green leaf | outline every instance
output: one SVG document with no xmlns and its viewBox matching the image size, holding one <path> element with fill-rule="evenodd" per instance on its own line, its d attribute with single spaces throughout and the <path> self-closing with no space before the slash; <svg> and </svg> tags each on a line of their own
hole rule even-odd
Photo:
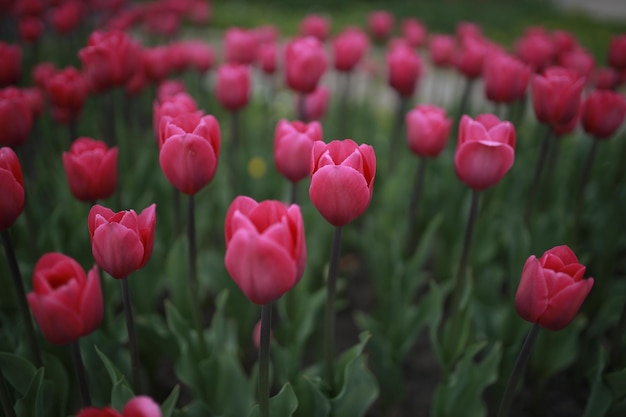
<svg viewBox="0 0 626 417">
<path fill-rule="evenodd" d="M 94 345 L 96 352 L 102 361 L 109 376 L 112 386 L 111 395 L 111 399 L 110 401 L 113 408 L 122 409 L 126 402 L 134 396 L 134 394 L 128 382 L 123 374 L 106 356 L 98 347 Z"/>
<path fill-rule="evenodd" d="M 180 390 L 180 386 L 176 385 L 168 396 L 165 400 L 161 405 L 162 417 L 171 417 L 177 402 L 179 396 Z"/>
<path fill-rule="evenodd" d="M 294 414 L 295 416 L 302 417 L 328 417 L 331 409 L 331 405 L 329 400 L 323 393 L 321 389 L 323 381 L 318 377 L 307 375 L 300 375 L 294 388 L 299 404 L 298 408 Z"/>
<path fill-rule="evenodd" d="M 537 337 L 530 360 L 530 366 L 532 373 L 538 378 L 539 383 L 543 383 L 552 376 L 572 364 L 578 356 L 580 347 L 579 336 L 585 325 L 582 319 L 575 320 L 562 330 L 558 331 L 541 331 Z"/>
<path fill-rule="evenodd" d="M 94 348 L 103 363 L 111 381 L 112 385 L 114 385 L 121 381 L 125 380 L 125 376 L 107 357 L 95 344 Z"/>
<path fill-rule="evenodd" d="M 298 400 L 290 383 L 286 383 L 282 388 L 280 392 L 269 400 L 269 414 L 273 417 L 292 417 L 298 406 Z M 256 417 L 260 416 L 260 410 L 258 405 L 255 405 L 250 412 L 249 417 Z"/>
<path fill-rule="evenodd" d="M 44 368 L 40 368 L 35 373 L 24 396 L 16 402 L 15 407 L 16 414 L 21 417 L 44 417 L 43 410 L 43 406 L 41 402 L 40 390 L 44 375 Z"/>
<path fill-rule="evenodd" d="M 591 383 L 591 389 L 583 417 L 604 417 L 611 405 L 613 398 L 611 391 L 606 385 L 603 380 L 603 374 L 606 360 L 604 352 L 600 351 L 596 362 L 596 366 Z"/>
<path fill-rule="evenodd" d="M 46 416 L 65 416 L 65 409 L 66 411 L 70 393 L 69 387 L 70 383 L 67 371 L 61 362 L 56 356 L 48 354 L 44 354 L 45 376 L 42 387 Z"/>
<path fill-rule="evenodd" d="M 626 366 L 625 368 L 606 374 L 605 380 L 615 399 L 618 399 L 626 396 Z"/>
<path fill-rule="evenodd" d="M 255 402 L 254 397 L 254 390 L 251 383 L 247 378 L 242 368 L 236 352 L 227 350 L 217 352 L 210 358 L 202 362 L 199 367 L 196 365 L 197 369 L 201 376 L 210 376 L 211 381 L 205 380 L 204 386 L 205 390 L 204 397 L 211 408 L 214 414 L 226 416 L 238 417 L 246 415 Z M 216 384 L 214 381 L 220 381 Z"/>
<path fill-rule="evenodd" d="M 17 391 L 20 395 L 25 395 L 30 386 L 36 371 L 35 367 L 27 360 L 20 356 L 10 353 L 4 352 L 0 352 L 0 367 L 6 379 Z"/>
</svg>

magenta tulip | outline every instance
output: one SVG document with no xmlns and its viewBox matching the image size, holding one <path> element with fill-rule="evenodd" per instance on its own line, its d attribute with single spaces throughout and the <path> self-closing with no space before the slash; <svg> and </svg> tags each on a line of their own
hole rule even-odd
<svg viewBox="0 0 626 417">
<path fill-rule="evenodd" d="M 316 38 L 310 37 L 292 39 L 287 45 L 285 52 L 285 73 L 287 86 L 298 93 L 305 94 L 309 94 L 315 90 L 319 81 L 327 68 L 327 58 L 322 43 Z"/>
<path fill-rule="evenodd" d="M 274 138 L 274 158 L 277 169 L 285 177 L 292 182 L 297 182 L 305 178 L 310 172 L 310 166 L 311 152 L 314 142 L 322 140 L 322 127 L 320 123 L 316 121 L 307 124 L 300 121 L 296 121 L 290 122 L 282 118 L 276 126 Z"/>
<path fill-rule="evenodd" d="M 608 139 L 617 131 L 623 122 L 626 116 L 626 98 L 621 94 L 607 90 L 595 90 L 590 93 L 584 101 L 582 105 L 582 124 L 585 131 L 591 135 L 598 139 Z"/>
<path fill-rule="evenodd" d="M 444 149 L 449 136 L 453 120 L 446 116 L 445 110 L 439 107 L 431 105 L 419 105 L 408 112 L 405 119 L 407 128 L 407 138 L 409 147 L 412 152 L 418 156 L 432 158 L 437 157 Z"/>
<path fill-rule="evenodd" d="M 21 166 L 18 158 L 14 151 L 8 147 L 2 147 L 0 150 L 0 194 L 2 197 L 0 200 L 0 231 L 7 229 L 14 223 L 22 212 L 24 207 L 25 199 L 24 184 Z"/>
<path fill-rule="evenodd" d="M 532 81 L 532 92 L 533 106 L 536 117 L 541 122 L 552 126 L 557 125 L 567 125 L 576 117 L 581 101 L 581 95 L 586 81 L 574 71 L 559 67 L 550 67 L 544 71 L 543 75 L 535 75 Z"/>
<path fill-rule="evenodd" d="M 110 197 L 115 191 L 117 184 L 117 161 L 118 151 L 116 147 L 109 149 L 104 142 L 85 137 L 80 137 L 73 142 L 69 151 L 62 154 L 64 168 L 71 192 L 79 200 L 85 202 L 92 202 Z"/>
</svg>

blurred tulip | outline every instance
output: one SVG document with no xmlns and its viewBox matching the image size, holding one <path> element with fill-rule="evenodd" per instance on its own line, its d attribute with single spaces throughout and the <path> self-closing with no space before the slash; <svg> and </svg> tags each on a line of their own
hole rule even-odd
<svg viewBox="0 0 626 417">
<path fill-rule="evenodd" d="M 258 203 L 250 197 L 238 196 L 231 204 L 227 212 L 225 222 L 225 232 L 226 246 L 225 265 L 231 277 L 249 300 L 255 304 L 264 305 L 276 300 L 298 283 L 302 276 L 306 262 L 306 247 L 303 221 L 299 205 L 287 206 L 280 202 L 268 200 Z"/>
<path fill-rule="evenodd" d="M 581 48 L 579 48 L 560 54 L 558 60 L 559 65 L 563 67 L 574 71 L 587 80 L 591 78 L 593 72 L 595 67 L 595 58 L 587 51 Z"/>
<path fill-rule="evenodd" d="M 352 139 L 336 140 L 327 144 L 320 141 L 314 142 L 310 167 L 311 179 L 309 195 L 313 204 L 324 218 L 334 226 L 344 226 L 360 216 L 367 209 L 371 200 L 376 170 L 376 157 L 372 146 L 364 144 L 358 146 Z"/>
<path fill-rule="evenodd" d="M 90 209 L 88 220 L 88 225 L 94 258 L 99 267 L 117 279 L 125 279 L 133 272 L 142 268 L 151 257 L 154 243 L 154 237 L 156 222 L 156 205 L 152 204 L 137 215 L 134 210 L 116 212 L 97 204 Z"/>
<path fill-rule="evenodd" d="M 431 105 L 418 105 L 407 113 L 405 118 L 407 129 L 407 139 L 410 150 L 415 154 L 422 157 L 431 158 L 437 157 L 444 149 L 449 136 L 453 120 L 446 116 L 445 110 L 439 107 Z"/>
<path fill-rule="evenodd" d="M 454 62 L 455 45 L 455 41 L 452 36 L 440 34 L 431 35 L 429 42 L 429 49 L 430 57 L 435 66 L 442 67 L 452 66 Z"/>
<path fill-rule="evenodd" d="M 483 64 L 488 52 L 488 47 L 486 43 L 482 38 L 474 37 L 465 37 L 461 42 L 461 47 L 456 53 L 454 60 L 454 63 L 459 72 L 469 79 L 474 79 L 480 77 L 483 71 Z"/>
<path fill-rule="evenodd" d="M 28 15 L 33 16 L 42 16 L 45 9 L 45 5 L 43 0 L 16 0 L 14 9 L 16 16 L 20 17 Z"/>
<path fill-rule="evenodd" d="M 420 47 L 424 44 L 426 37 L 427 33 L 426 28 L 418 19 L 412 18 L 407 18 L 402 21 L 401 28 L 402 35 L 404 39 L 406 39 L 410 46 L 414 48 Z"/>
<path fill-rule="evenodd" d="M 285 52 L 285 68 L 286 82 L 289 88 L 299 93 L 306 94 L 313 92 L 317 86 L 318 82 L 325 72 L 327 67 L 327 58 L 322 43 L 317 39 L 313 37 L 292 39 L 287 45 Z"/>
<path fill-rule="evenodd" d="M 47 82 L 52 76 L 56 73 L 57 69 L 54 63 L 50 62 L 41 62 L 34 66 L 31 72 L 31 77 L 38 87 L 45 91 Z"/>
<path fill-rule="evenodd" d="M 578 126 L 580 121 L 582 108 L 582 102 L 581 102 L 575 115 L 571 120 L 564 124 L 556 124 L 551 126 L 551 129 L 555 136 L 558 138 L 567 134 L 574 132 Z"/>
<path fill-rule="evenodd" d="M 44 29 L 44 22 L 40 17 L 36 16 L 25 16 L 19 20 L 19 25 L 18 29 L 20 37 L 24 42 L 33 43 L 39 40 L 43 33 Z"/>
<path fill-rule="evenodd" d="M 20 81 L 22 66 L 22 53 L 21 48 L 17 45 L 10 44 L 0 41 L 0 62 L 3 62 L 0 66 L 0 88 L 16 84 Z"/>
<path fill-rule="evenodd" d="M 157 403 L 151 398 L 147 396 L 137 396 L 130 399 L 126 404 L 121 414 L 116 410 L 111 407 L 100 408 L 88 407 L 81 410 L 77 415 L 77 417 L 162 417 L 161 409 Z"/>
<path fill-rule="evenodd" d="M 249 101 L 251 86 L 251 80 L 250 69 L 248 65 L 233 63 L 225 63 L 218 68 L 216 78 L 216 96 L 221 105 L 230 111 L 236 111 L 246 106 Z"/>
<path fill-rule="evenodd" d="M 464 40 L 468 38 L 482 38 L 483 36 L 482 29 L 477 23 L 469 21 L 461 21 L 456 24 L 455 30 L 455 34 L 458 40 L 462 42 Z"/>
<path fill-rule="evenodd" d="M 18 158 L 14 151 L 8 147 L 2 147 L 0 150 L 0 195 L 2 195 L 2 199 L 0 199 L 0 231 L 8 229 L 17 219 L 22 212 L 24 207 L 25 199 L 24 184 L 21 166 Z"/>
<path fill-rule="evenodd" d="M 536 117 L 541 122 L 552 126 L 557 125 L 568 125 L 574 117 L 575 118 L 580 106 L 581 96 L 585 83 L 584 78 L 580 77 L 576 72 L 559 67 L 550 67 L 544 71 L 542 75 L 535 75 L 532 80 L 532 90 L 533 106 Z"/>
<path fill-rule="evenodd" d="M 304 107 L 306 115 L 306 121 L 317 120 L 321 120 L 325 116 L 329 100 L 330 92 L 325 86 L 319 86 L 311 93 L 304 96 Z"/>
<path fill-rule="evenodd" d="M 607 60 L 610 66 L 618 70 L 626 70 L 626 33 L 614 36 L 611 39 L 608 52 L 608 58 Z"/>
<path fill-rule="evenodd" d="M 540 72 L 554 63 L 556 52 L 554 43 L 548 33 L 542 29 L 538 29 L 533 31 L 528 31 L 520 38 L 515 41 L 514 46 L 515 54 L 524 62 L 530 66 L 536 72 Z"/>
<path fill-rule="evenodd" d="M 258 49 L 257 62 L 262 71 L 266 74 L 272 74 L 276 72 L 278 63 L 278 47 L 275 42 L 267 42 L 261 44 Z"/>
<path fill-rule="evenodd" d="M 0 90 L 0 126 L 2 126 L 0 133 L 0 146 L 18 147 L 24 144 L 30 134 L 33 124 L 33 117 L 29 103 L 22 90 L 15 87 L 8 87 Z"/>
<path fill-rule="evenodd" d="M 578 262 L 577 257 L 567 245 L 555 247 L 546 251 L 539 260 L 533 255 L 528 258 L 524 266 L 519 286 L 516 293 L 515 300 L 516 309 L 521 318 L 553 331 L 561 330 L 569 324 L 574 318 L 591 289 L 594 282 L 593 278 L 583 279 L 586 268 Z"/>
<path fill-rule="evenodd" d="M 592 77 L 592 86 L 596 89 L 612 90 L 616 88 L 619 82 L 619 77 L 617 72 L 614 68 L 610 67 L 600 67 L 596 68 Z"/>
<path fill-rule="evenodd" d="M 391 34 L 393 30 L 395 22 L 394 16 L 389 12 L 385 10 L 378 10 L 370 13 L 367 21 L 369 30 L 373 37 L 377 40 L 384 40 L 388 38 Z"/>
<path fill-rule="evenodd" d="M 493 114 L 482 114 L 473 119 L 467 115 L 463 115 L 460 123 L 458 141 L 454 160 L 456 173 L 461 181 L 474 190 L 482 190 L 496 185 L 512 167 L 514 160 L 514 152 L 516 137 L 514 127 L 510 122 L 502 121 Z"/>
<path fill-rule="evenodd" d="M 362 59 L 369 49 L 369 40 L 365 32 L 356 27 L 348 27 L 341 32 L 332 42 L 332 48 L 334 59 L 334 66 L 337 71 L 352 71 L 355 67 Z"/>
<path fill-rule="evenodd" d="M 617 131 L 623 122 L 626 115 L 626 98 L 621 94 L 607 90 L 596 90 L 589 93 L 582 105 L 582 124 L 585 131 L 589 134 L 598 139 L 608 139 Z"/>
<path fill-rule="evenodd" d="M 79 70 L 73 67 L 67 67 L 53 74 L 46 84 L 46 91 L 52 107 L 54 118 L 61 123 L 69 123 L 78 119 L 89 92 L 89 86 L 88 81 Z"/>
<path fill-rule="evenodd" d="M 70 0 L 62 3 L 51 11 L 50 22 L 55 31 L 60 34 L 68 34 L 79 27 L 85 13 L 83 3 L 75 0 Z"/>
<path fill-rule="evenodd" d="M 300 121 L 296 121 L 290 122 L 281 118 L 276 127 L 274 137 L 274 161 L 279 172 L 290 181 L 295 183 L 303 179 L 308 176 L 310 172 L 311 151 L 315 141 L 321 141 L 323 136 L 321 123 L 315 121 L 308 124 Z"/>
<path fill-rule="evenodd" d="M 180 80 L 170 79 L 169 80 L 165 80 L 158 85 L 157 90 L 157 100 L 160 104 L 167 99 L 175 96 L 179 93 L 183 93 L 187 94 L 184 83 Z M 192 100 L 191 96 L 186 96 Z M 196 109 L 194 104 L 193 110 Z"/>
<path fill-rule="evenodd" d="M 483 75 L 486 97 L 490 100 L 496 103 L 510 103 L 516 100 L 521 100 L 526 96 L 526 92 L 531 72 L 531 68 L 514 57 L 502 52 L 496 52 L 490 54 L 485 60 L 483 68 Z"/>
<path fill-rule="evenodd" d="M 192 40 L 184 42 L 184 48 L 189 67 L 200 73 L 205 73 L 213 66 L 214 58 L 214 51 L 208 43 L 198 40 Z"/>
<path fill-rule="evenodd" d="M 76 199 L 85 202 L 92 202 L 110 197 L 115 191 L 117 184 L 117 164 L 118 148 L 109 149 L 104 142 L 85 137 L 80 137 L 73 142 L 69 152 L 64 152 L 62 156 L 64 169 L 71 192 Z"/>
<path fill-rule="evenodd" d="M 314 14 L 309 14 L 303 18 L 299 26 L 299 32 L 300 36 L 305 37 L 309 36 L 317 38 L 319 41 L 324 42 L 328 38 L 330 31 L 330 20 L 326 17 L 320 15 Z"/>
<path fill-rule="evenodd" d="M 102 320 L 104 308 L 100 280 L 96 265 L 86 274 L 80 265 L 72 258 L 60 253 L 47 253 L 40 258 L 35 266 L 33 274 L 33 291 L 28 294 L 27 298 L 34 317 L 44 336 L 49 342 L 58 345 L 65 345 L 76 341 L 81 337 L 88 335 L 98 328 Z"/>
<path fill-rule="evenodd" d="M 254 31 L 236 27 L 232 27 L 227 29 L 224 36 L 224 46 L 223 46 L 226 62 L 233 63 L 245 64 L 249 65 L 253 63 L 256 57 L 258 45 L 256 36 Z"/>
<path fill-rule="evenodd" d="M 280 32 L 276 26 L 270 24 L 266 24 L 260 26 L 255 29 L 255 33 L 258 41 L 260 44 L 271 43 L 275 43 L 279 41 Z"/>
<path fill-rule="evenodd" d="M 192 23 L 199 26 L 206 25 L 211 21 L 212 17 L 212 2 L 205 0 L 192 0 L 190 3 L 187 14 L 188 17 Z"/>
<path fill-rule="evenodd" d="M 419 55 L 407 45 L 389 46 L 386 56 L 388 79 L 389 85 L 393 88 L 403 97 L 409 97 L 413 95 L 417 85 L 418 80 L 422 72 L 422 64 Z"/>
<path fill-rule="evenodd" d="M 559 56 L 567 52 L 574 50 L 578 45 L 577 41 L 573 34 L 564 30 L 558 30 L 558 29 L 552 32 L 552 39 L 555 50 L 556 55 Z"/>
<path fill-rule="evenodd" d="M 170 59 L 170 55 L 171 51 L 169 47 L 163 45 L 149 48 L 143 48 L 141 54 L 141 59 L 143 63 L 144 71 L 148 79 L 153 82 L 156 83 L 162 82 L 168 75 L 172 71 L 172 67 Z"/>
<path fill-rule="evenodd" d="M 40 116 L 43 111 L 44 107 L 44 98 L 43 93 L 40 88 L 36 87 L 30 87 L 22 90 L 23 95 L 28 103 L 32 113 L 34 119 Z"/>
<path fill-rule="evenodd" d="M 160 135 L 162 139 L 160 148 L 159 163 L 166 177 L 174 187 L 185 194 L 192 195 L 204 188 L 212 179 L 216 171 L 220 148 L 220 129 L 217 120 L 211 115 L 202 116 L 198 111 L 171 118 L 166 116 L 162 120 L 162 126 Z"/>
</svg>

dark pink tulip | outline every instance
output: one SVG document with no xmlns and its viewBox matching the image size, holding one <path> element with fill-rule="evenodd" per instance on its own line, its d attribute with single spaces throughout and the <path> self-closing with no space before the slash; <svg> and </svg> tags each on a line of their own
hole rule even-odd
<svg viewBox="0 0 626 417">
<path fill-rule="evenodd" d="M 365 32 L 356 27 L 348 27 L 341 32 L 332 42 L 332 48 L 334 59 L 334 66 L 337 71 L 352 71 L 355 67 L 362 59 L 369 49 L 369 40 Z"/>
<path fill-rule="evenodd" d="M 580 121 L 582 108 L 582 102 L 581 102 L 577 111 L 575 117 L 565 124 L 560 124 L 552 125 L 551 129 L 557 138 L 570 133 L 574 132 L 578 126 Z"/>
<path fill-rule="evenodd" d="M 35 16 L 41 16 L 45 9 L 45 5 L 43 0 L 16 0 L 14 10 L 15 14 L 19 17 L 28 15 Z"/>
<path fill-rule="evenodd" d="M 611 39 L 609 47 L 608 56 L 608 62 L 610 66 L 618 70 L 626 70 L 626 33 L 620 35 L 614 36 Z"/>
<path fill-rule="evenodd" d="M 184 83 L 180 80 L 172 79 L 168 79 L 170 80 L 165 80 L 158 85 L 157 90 L 157 100 L 160 104 L 167 99 L 173 97 L 179 93 L 183 93 L 187 94 L 186 89 Z M 192 100 L 191 96 L 187 97 Z M 193 109 L 195 111 L 195 103 Z"/>
<path fill-rule="evenodd" d="M 159 101 L 155 101 L 153 105 L 153 130 L 160 148 L 162 144 L 161 139 L 159 141 L 161 120 L 166 116 L 175 117 L 179 115 L 197 111 L 197 105 L 191 96 L 185 92 L 181 92 L 173 95 L 164 97 Z"/>
<path fill-rule="evenodd" d="M 579 76 L 576 72 L 559 67 L 550 67 L 544 71 L 542 75 L 535 75 L 532 80 L 532 90 L 533 106 L 536 117 L 541 122 L 550 125 L 568 125 L 578 112 L 581 100 L 581 96 L 585 83 L 585 79 Z"/>
<path fill-rule="evenodd" d="M 22 67 L 22 52 L 20 46 L 10 44 L 0 41 L 0 62 L 3 62 L 0 66 L 0 88 L 15 84 L 20 80 Z"/>
<path fill-rule="evenodd" d="M 275 42 L 266 42 L 259 45 L 258 51 L 257 62 L 262 71 L 267 74 L 272 74 L 276 72 L 278 63 L 278 47 Z"/>
<path fill-rule="evenodd" d="M 70 0 L 62 3 L 51 11 L 50 22 L 55 31 L 60 34 L 67 34 L 78 28 L 85 13 L 83 3 L 75 0 Z"/>
<path fill-rule="evenodd" d="M 487 43 L 481 38 L 471 36 L 467 36 L 463 38 L 462 37 L 460 49 L 456 51 L 455 62 L 456 69 L 469 79 L 479 78 L 482 74 L 484 60 L 489 51 Z"/>
<path fill-rule="evenodd" d="M 18 158 L 14 151 L 8 147 L 2 147 L 0 150 L 0 195 L 2 195 L 2 199 L 0 199 L 0 231 L 8 229 L 17 219 L 22 212 L 24 207 L 25 199 L 24 184 L 21 166 Z"/>
<path fill-rule="evenodd" d="M 275 301 L 297 284 L 301 278 L 306 264 L 306 247 L 303 221 L 299 205 L 287 206 L 281 202 L 268 200 L 258 203 L 250 197 L 238 196 L 231 204 L 227 212 L 225 222 L 225 232 L 226 246 L 225 265 L 231 277 L 249 300 L 256 304 L 263 305 Z"/>
<path fill-rule="evenodd" d="M 32 113 L 34 119 L 41 115 L 43 111 L 44 107 L 44 95 L 41 89 L 37 87 L 31 87 L 22 90 L 23 95 L 28 103 Z"/>
<path fill-rule="evenodd" d="M 436 34 L 431 36 L 429 42 L 429 49 L 430 57 L 435 66 L 442 67 L 452 66 L 454 62 L 454 56 L 456 45 L 456 41 L 452 36 L 441 34 Z"/>
<path fill-rule="evenodd" d="M 305 37 L 309 36 L 317 38 L 319 41 L 324 42 L 328 38 L 330 31 L 330 21 L 327 17 L 316 14 L 309 14 L 303 18 L 299 26 L 299 32 L 300 36 Z"/>
<path fill-rule="evenodd" d="M 582 105 L 582 124 L 585 131 L 591 135 L 598 139 L 608 139 L 617 131 L 623 122 L 626 115 L 626 98 L 621 94 L 607 90 L 596 90 L 589 93 Z"/>
<path fill-rule="evenodd" d="M 236 27 L 233 27 L 226 30 L 224 37 L 224 48 L 225 60 L 230 63 L 236 63 L 249 65 L 253 63 L 256 57 L 258 45 L 257 38 L 254 31 Z"/>
<path fill-rule="evenodd" d="M 64 169 L 70 189 L 75 198 L 84 202 L 92 202 L 110 197 L 114 192 L 117 185 L 117 159 L 118 151 L 116 147 L 109 149 L 104 142 L 85 137 L 79 137 L 73 142 L 69 152 L 64 152 L 62 156 Z"/>
<path fill-rule="evenodd" d="M 516 137 L 514 127 L 510 122 L 502 121 L 492 114 L 482 114 L 473 119 L 466 115 L 462 116 L 459 129 L 459 133 L 454 162 L 456 174 L 462 182 L 474 190 L 482 190 L 496 185 L 512 167 L 514 160 L 514 152 Z"/>
<path fill-rule="evenodd" d="M 123 417 L 161 417 L 162 415 L 161 410 L 159 406 L 151 397 L 145 396 L 136 396 L 127 402 L 123 409 L 122 414 Z"/>
<path fill-rule="evenodd" d="M 308 124 L 300 121 L 296 121 L 290 122 L 281 118 L 276 127 L 274 137 L 274 161 L 279 172 L 291 182 L 297 182 L 308 176 L 310 172 L 310 168 L 311 150 L 315 141 L 321 141 L 323 136 L 321 123 L 314 121 Z"/>
<path fill-rule="evenodd" d="M 58 345 L 65 345 L 76 341 L 81 337 L 88 335 L 98 328 L 102 320 L 104 308 L 100 280 L 96 265 L 86 274 L 82 267 L 72 258 L 60 253 L 47 253 L 40 258 L 35 266 L 33 274 L 33 291 L 26 296 L 34 317 L 45 338 L 51 343 Z"/>
<path fill-rule="evenodd" d="M 99 267 L 117 279 L 125 279 L 133 272 L 142 268 L 150 258 L 153 250 L 156 221 L 156 205 L 152 204 L 137 215 L 134 210 L 116 212 L 97 204 L 90 209 L 88 220 L 88 227 L 90 234 L 93 256 Z"/>
<path fill-rule="evenodd" d="M 258 41 L 261 44 L 270 43 L 274 43 L 278 42 L 280 34 L 278 28 L 275 26 L 270 24 L 266 24 L 258 27 L 254 30 Z"/>
<path fill-rule="evenodd" d="M 559 56 L 564 53 L 574 50 L 578 47 L 578 43 L 576 39 L 573 34 L 564 30 L 558 30 L 558 29 L 552 32 L 552 39 L 554 46 L 556 54 Z"/>
<path fill-rule="evenodd" d="M 403 97 L 409 97 L 413 95 L 417 85 L 418 80 L 422 72 L 422 65 L 419 55 L 411 48 L 407 45 L 398 44 L 398 46 L 388 48 L 386 56 L 388 79 L 389 85 L 393 88 Z"/>
<path fill-rule="evenodd" d="M 565 68 L 570 69 L 576 72 L 587 80 L 591 78 L 593 72 L 595 67 L 595 58 L 587 51 L 582 48 L 577 48 L 559 55 L 558 61 L 559 65 Z"/>
<path fill-rule="evenodd" d="M 482 38 L 483 36 L 482 29 L 477 23 L 469 21 L 462 21 L 457 23 L 455 30 L 455 34 L 459 41 L 463 42 L 462 41 L 467 38 Z"/>
<path fill-rule="evenodd" d="M 146 77 L 151 81 L 155 83 L 160 83 L 165 79 L 172 70 L 172 65 L 170 60 L 171 56 L 171 49 L 167 46 L 162 45 L 154 47 L 142 49 L 140 55 Z"/>
<path fill-rule="evenodd" d="M 0 130 L 0 146 L 18 147 L 24 144 L 31 131 L 33 123 L 33 117 L 29 103 L 22 90 L 15 87 L 7 87 L 0 90 L 0 126 L 2 126 L 2 130 Z"/>
<path fill-rule="evenodd" d="M 298 93 L 307 94 L 314 91 L 319 81 L 327 69 L 327 58 L 322 43 L 317 39 L 313 37 L 292 39 L 287 45 L 285 52 L 285 73 L 287 86 Z"/>
<path fill-rule="evenodd" d="M 183 193 L 193 195 L 210 183 L 216 171 L 220 148 L 220 129 L 217 120 L 211 115 L 202 116 L 199 112 L 180 115 L 173 118 L 165 117 L 162 121 L 161 136 L 163 140 L 160 150 L 159 162 L 165 176 L 174 187 Z"/>
<path fill-rule="evenodd" d="M 39 88 L 45 91 L 48 80 L 56 73 L 57 69 L 54 63 L 50 62 L 41 62 L 33 67 L 33 69 L 31 72 L 31 76 L 32 78 Z"/>
<path fill-rule="evenodd" d="M 407 18 L 402 21 L 401 28 L 402 35 L 413 48 L 421 47 L 425 42 L 427 33 L 426 28 L 418 19 L 412 18 Z"/>
<path fill-rule="evenodd" d="M 325 116 L 330 95 L 329 89 L 323 86 L 318 86 L 312 93 L 305 95 L 304 101 L 304 105 L 307 121 L 316 120 L 321 120 Z"/>
<path fill-rule="evenodd" d="M 56 120 L 61 123 L 68 123 L 77 119 L 81 112 L 89 93 L 89 86 L 88 81 L 79 70 L 73 67 L 66 67 L 53 75 L 46 84 L 46 92 L 53 110 L 53 114 Z"/>
<path fill-rule="evenodd" d="M 18 30 L 21 39 L 26 42 L 31 43 L 38 41 L 41 37 L 45 28 L 43 20 L 37 16 L 25 16 L 21 18 L 20 17 Z"/>
<path fill-rule="evenodd" d="M 225 63 L 218 68 L 216 78 L 216 95 L 221 105 L 230 111 L 235 111 L 245 107 L 248 103 L 250 95 L 251 81 L 250 69 L 248 65 L 233 63 Z"/>
<path fill-rule="evenodd" d="M 613 90 L 618 86 L 619 82 L 619 76 L 617 72 L 614 68 L 610 67 L 600 67 L 596 68 L 592 77 L 592 86 L 596 89 Z"/>
<path fill-rule="evenodd" d="M 515 297 L 515 305 L 517 312 L 522 319 L 554 331 L 560 330 L 567 326 L 574 318 L 591 289 L 594 282 L 593 278 L 583 279 L 586 270 L 585 266 L 579 263 L 577 257 L 569 247 L 564 245 L 555 247 L 545 252 L 539 260 L 533 255 L 528 258 L 524 266 L 520 282 Z"/>
<path fill-rule="evenodd" d="M 206 25 L 211 21 L 212 17 L 212 3 L 205 0 L 192 0 L 189 5 L 187 16 L 192 23 L 199 26 Z"/>
<path fill-rule="evenodd" d="M 310 169 L 311 179 L 309 194 L 312 203 L 324 218 L 334 226 L 344 226 L 360 216 L 367 209 L 371 200 L 376 170 L 376 157 L 372 146 L 364 144 L 358 145 L 351 139 L 333 141 L 327 144 L 321 141 L 316 141 L 313 146 Z"/>
<path fill-rule="evenodd" d="M 483 71 L 483 75 L 486 97 L 490 100 L 497 103 L 510 103 L 516 100 L 520 100 L 525 97 L 528 84 L 531 73 L 531 68 L 513 56 L 500 52 L 496 52 L 488 55 L 484 62 Z"/>
<path fill-rule="evenodd" d="M 528 31 L 514 43 L 514 49 L 515 53 L 521 60 L 529 65 L 536 72 L 540 72 L 553 64 L 556 54 L 555 45 L 549 34 L 544 30 L 540 28 L 536 30 Z"/>
<path fill-rule="evenodd" d="M 388 38 L 393 30 L 395 22 L 395 18 L 389 11 L 383 10 L 379 10 L 369 13 L 367 22 L 369 31 L 376 40 L 384 40 Z"/>
<path fill-rule="evenodd" d="M 422 157 L 433 158 L 438 156 L 444 149 L 449 136 L 453 120 L 446 116 L 445 110 L 439 107 L 431 105 L 418 105 L 407 113 L 405 120 L 407 129 L 407 139 L 410 150 L 415 154 Z"/>
<path fill-rule="evenodd" d="M 189 67 L 200 73 L 205 73 L 213 66 L 214 60 L 214 52 L 211 46 L 206 42 L 198 40 L 191 40 L 183 43 L 184 50 Z"/>
</svg>

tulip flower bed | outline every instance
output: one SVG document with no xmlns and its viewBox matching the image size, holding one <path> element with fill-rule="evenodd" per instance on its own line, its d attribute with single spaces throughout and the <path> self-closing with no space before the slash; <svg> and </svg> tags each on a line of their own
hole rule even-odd
<svg viewBox="0 0 626 417">
<path fill-rule="evenodd" d="M 244 417 L 531 416 L 626 416 L 626 168 L 626 95 L 626 32 L 612 34 L 600 51 L 591 51 L 570 31 L 532 26 L 517 35 L 513 45 L 501 45 L 486 36 L 479 24 L 458 20 L 450 33 L 431 31 L 422 21 L 379 10 L 344 27 L 334 27 L 331 14 L 298 16 L 298 35 L 279 34 L 277 26 L 230 27 L 209 39 L 188 37 L 211 26 L 211 4 L 205 0 L 140 2 L 64 1 L 44 7 L 42 2 L 19 0 L 0 5 L 4 25 L 0 42 L 0 228 L 4 253 L 0 273 L 0 402 L 4 416 Z"/>
</svg>

